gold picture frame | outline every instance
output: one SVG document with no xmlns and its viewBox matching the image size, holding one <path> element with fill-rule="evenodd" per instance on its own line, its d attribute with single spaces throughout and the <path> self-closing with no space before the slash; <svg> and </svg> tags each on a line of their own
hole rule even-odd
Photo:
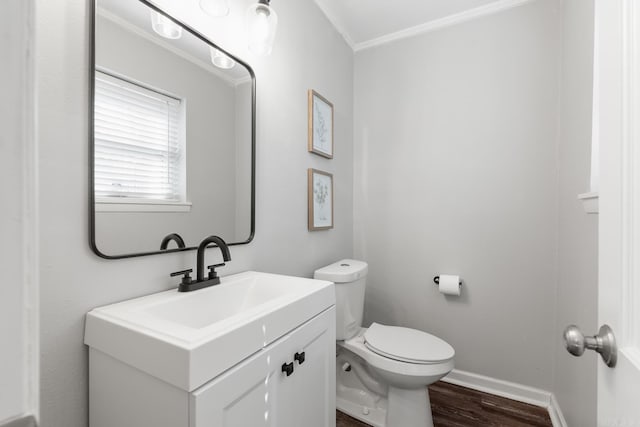
<svg viewBox="0 0 640 427">
<path fill-rule="evenodd" d="M 313 231 L 332 229 L 334 226 L 333 179 L 333 175 L 329 173 L 311 168 L 308 168 L 308 230 Z"/>
<path fill-rule="evenodd" d="M 314 90 L 310 89 L 308 92 L 308 151 L 327 158 L 332 159 L 334 150 L 334 127 L 333 123 L 334 119 L 333 104 L 324 97 Z"/>
</svg>

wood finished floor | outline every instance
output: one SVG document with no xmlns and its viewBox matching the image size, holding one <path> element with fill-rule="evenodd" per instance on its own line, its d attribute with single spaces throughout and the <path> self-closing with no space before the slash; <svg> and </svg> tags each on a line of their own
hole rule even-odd
<svg viewBox="0 0 640 427">
<path fill-rule="evenodd" d="M 436 382 L 429 387 L 434 426 L 441 427 L 553 427 L 547 409 L 523 403 L 443 382 Z M 338 411 L 336 427 L 369 427 L 364 423 L 352 418 Z"/>
</svg>

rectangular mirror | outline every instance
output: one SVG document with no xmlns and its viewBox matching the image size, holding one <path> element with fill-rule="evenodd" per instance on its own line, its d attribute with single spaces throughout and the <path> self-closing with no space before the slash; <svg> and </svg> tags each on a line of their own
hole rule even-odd
<svg viewBox="0 0 640 427">
<path fill-rule="evenodd" d="M 194 249 L 204 237 L 214 233 L 230 244 L 250 243 L 254 235 L 255 209 L 255 77 L 251 68 L 187 26 L 168 16 L 145 0 L 97 0 L 94 6 L 92 84 L 90 108 L 90 185 L 91 245 L 96 254 L 105 258 L 121 258 Z"/>
</svg>

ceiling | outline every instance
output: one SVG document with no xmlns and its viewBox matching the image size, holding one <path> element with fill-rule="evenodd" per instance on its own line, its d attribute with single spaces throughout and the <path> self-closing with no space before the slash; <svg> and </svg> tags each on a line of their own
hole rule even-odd
<svg viewBox="0 0 640 427">
<path fill-rule="evenodd" d="M 314 0 L 354 50 L 357 50 L 386 41 L 418 33 L 429 27 L 437 26 L 454 21 L 462 21 L 467 19 L 471 16 L 483 15 L 498 10 L 515 6 L 529 0 Z"/>
</svg>

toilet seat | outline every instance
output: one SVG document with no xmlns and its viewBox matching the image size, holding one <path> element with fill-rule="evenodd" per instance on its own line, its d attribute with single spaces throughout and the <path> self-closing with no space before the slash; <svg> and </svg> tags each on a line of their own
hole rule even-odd
<svg viewBox="0 0 640 427">
<path fill-rule="evenodd" d="M 382 356 L 407 363 L 422 364 L 428 364 L 441 363 L 453 359 L 455 352 L 453 348 L 445 341 L 437 337 L 422 331 L 409 328 L 394 326 L 390 326 L 373 323 L 363 334 L 364 342 L 365 346 L 372 351 Z"/>
<path fill-rule="evenodd" d="M 420 377 L 435 375 L 443 375 L 451 371 L 454 366 L 454 362 L 453 357 L 445 361 L 426 363 L 412 363 L 395 359 L 381 354 L 372 350 L 365 344 L 364 335 L 368 329 L 361 328 L 358 334 L 354 337 L 348 340 L 337 342 L 338 347 L 341 347 L 357 355 L 370 365 L 378 369 L 399 374 L 411 376 Z"/>
</svg>

